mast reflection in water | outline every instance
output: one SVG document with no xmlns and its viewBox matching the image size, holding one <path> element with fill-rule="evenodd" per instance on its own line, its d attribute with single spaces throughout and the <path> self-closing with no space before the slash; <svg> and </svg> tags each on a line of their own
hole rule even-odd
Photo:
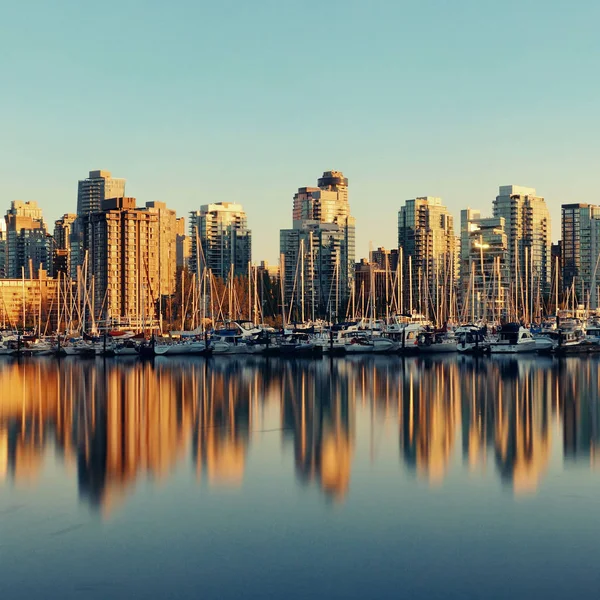
<svg viewBox="0 0 600 600">
<path fill-rule="evenodd" d="M 0 596 L 29 598 L 46 596 L 106 598 L 159 597 L 230 598 L 248 597 L 325 598 L 408 597 L 582 597 L 597 585 L 595 524 L 600 485 L 595 468 L 600 455 L 599 377 L 597 360 L 525 358 L 510 359 L 354 357 L 332 360 L 283 361 L 245 358 L 138 361 L 0 360 Z"/>
<path fill-rule="evenodd" d="M 370 422 L 365 434 L 371 447 L 378 444 L 377 436 L 390 436 L 390 422 L 397 421 L 401 460 L 416 474 L 438 487 L 451 469 L 461 468 L 455 454 L 460 450 L 463 464 L 473 473 L 493 469 L 516 494 L 536 492 L 548 468 L 553 445 L 558 445 L 566 458 L 596 464 L 600 434 L 597 363 L 591 361 L 495 360 L 374 359 L 309 362 L 250 361 L 188 361 L 147 363 L 22 361 L 0 363 L 0 477 L 18 484 L 36 485 L 47 452 L 58 451 L 68 473 L 75 464 L 81 498 L 107 512 L 120 503 L 140 477 L 163 482 L 178 463 L 191 459 L 198 477 L 211 486 L 241 487 L 253 437 L 280 434 L 285 446 L 293 445 L 296 478 L 304 485 L 317 485 L 327 497 L 341 502 L 351 491 L 352 465 L 356 442 L 356 418 Z M 385 431 L 373 424 L 386 423 Z"/>
</svg>

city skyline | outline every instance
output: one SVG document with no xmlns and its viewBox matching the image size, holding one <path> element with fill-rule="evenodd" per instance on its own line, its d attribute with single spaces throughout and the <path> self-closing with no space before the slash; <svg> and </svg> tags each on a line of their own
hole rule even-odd
<svg viewBox="0 0 600 600">
<path fill-rule="evenodd" d="M 279 233 L 289 219 L 289 206 L 294 204 L 297 193 L 287 191 L 287 215 L 282 223 L 268 222 L 277 235 L 273 247 L 269 247 L 267 254 L 261 253 L 258 248 L 265 248 L 265 239 L 264 230 L 267 226 L 263 215 L 254 215 L 256 221 L 252 220 L 244 202 L 236 200 L 220 200 L 196 205 L 192 204 L 179 209 L 180 203 L 163 198 L 150 200 L 130 193 L 130 188 L 135 188 L 135 184 L 131 185 L 128 177 L 123 177 L 117 181 L 127 182 L 127 196 L 139 198 L 142 203 L 151 205 L 152 203 L 165 204 L 170 210 L 174 210 L 179 218 L 183 217 L 186 221 L 185 234 L 189 235 L 190 214 L 199 212 L 204 206 L 217 204 L 242 206 L 247 217 L 248 227 L 253 230 L 260 231 L 253 244 L 252 253 L 252 260 L 255 264 L 265 259 L 269 264 L 276 264 L 280 258 L 279 245 Z M 352 193 L 349 199 L 356 222 L 356 239 L 362 238 L 367 246 L 361 250 L 356 242 L 356 259 L 367 258 L 374 247 L 397 248 L 398 236 L 397 223 L 389 221 L 387 213 L 379 213 L 384 219 L 386 226 L 379 236 L 365 241 L 365 235 L 360 236 L 361 224 L 354 214 L 354 179 L 352 176 Z M 64 215 L 75 214 L 78 203 L 78 193 L 74 191 L 72 206 L 63 204 L 51 213 L 39 198 L 27 198 L 24 194 L 9 200 L 7 206 L 14 202 L 21 203 L 34 203 L 39 207 L 47 224 L 53 224 L 63 219 Z M 476 206 L 464 204 L 455 211 L 449 207 L 444 196 L 436 196 L 444 205 L 456 223 L 460 223 L 460 217 L 463 210 L 468 209 L 478 211 L 485 215 L 492 216 L 492 205 L 500 187 L 510 187 L 528 189 L 536 189 L 513 183 L 509 185 L 499 184 L 495 186 L 495 190 L 489 198 L 481 196 L 480 204 Z M 544 193 L 543 197 L 547 204 L 550 215 L 552 244 L 561 241 L 561 230 L 559 226 L 562 216 L 562 207 L 566 204 L 577 204 L 581 202 L 560 202 L 557 207 L 553 207 Z M 411 197 L 398 199 L 392 214 L 396 217 L 398 212 Z M 111 171 L 100 169 L 92 171 L 87 170 L 91 173 L 104 173 L 110 177 Z M 434 197 L 426 194 L 417 195 L 411 198 Z M 455 235 L 460 236 L 460 230 L 455 228 Z M 267 206 L 264 214 L 271 212 Z M 296 189 L 303 189 L 302 185 L 298 185 Z M 48 226 L 48 232 L 52 232 L 52 227 Z M 553 215 L 557 212 L 556 221 Z M 115 197 L 123 197 L 122 193 Z M 79 179 L 78 186 L 83 181 Z M 323 172 L 322 168 L 316 172 Z"/>
<path fill-rule="evenodd" d="M 367 12 L 360 2 L 309 2 L 296 6 L 263 1 L 231 11 L 179 2 L 186 19 L 176 19 L 154 8 L 138 12 L 135 1 L 123 6 L 107 0 L 100 15 L 85 5 L 59 13 L 39 1 L 8 5 L 5 19 L 16 24 L 0 42 L 9 59 L 2 72 L 8 93 L 0 101 L 7 118 L 0 157 L 6 176 L 0 179 L 0 196 L 6 204 L 13 199 L 37 199 L 51 221 L 62 216 L 61 206 L 74 195 L 74 180 L 97 164 L 129 179 L 129 196 L 164 201 L 181 215 L 207 202 L 242 202 L 252 224 L 268 211 L 276 227 L 255 228 L 257 254 L 273 262 L 277 252 L 278 228 L 287 220 L 289 191 L 305 184 L 306 175 L 335 167 L 352 177 L 353 214 L 362 225 L 357 234 L 357 255 L 366 256 L 370 240 L 391 247 L 396 231 L 370 210 L 374 199 L 382 205 L 381 215 L 393 212 L 404 199 L 425 195 L 441 197 L 457 221 L 464 206 L 481 207 L 503 182 L 534 186 L 548 201 L 553 222 L 559 222 L 561 204 L 585 201 L 595 186 L 595 160 L 600 119 L 592 102 L 598 86 L 590 75 L 598 64 L 593 26 L 600 14 L 599 5 L 581 2 L 577 12 L 563 9 L 563 3 L 504 3 L 500 11 L 470 1 L 430 8 L 431 2 L 394 6 L 375 1 Z M 96 93 L 85 83 L 95 76 L 111 82 L 120 93 Z M 330 70 L 340 84 L 334 93 L 320 92 L 322 70 Z M 323 35 L 318 18 L 329 11 L 335 15 L 336 26 Z M 129 42 L 110 48 L 101 41 L 107 30 Z M 201 35 L 197 35 L 196 21 L 205 24 Z M 521 42 L 513 46 L 501 32 Z M 299 94 L 303 88 L 315 90 L 314 94 Z M 510 99 L 522 92 L 522 102 Z M 164 40 L 157 48 L 152 39 Z"/>
</svg>

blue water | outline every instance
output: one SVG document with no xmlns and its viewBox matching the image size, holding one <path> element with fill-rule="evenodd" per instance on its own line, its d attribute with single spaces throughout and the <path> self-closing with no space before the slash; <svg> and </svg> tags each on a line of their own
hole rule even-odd
<svg viewBox="0 0 600 600">
<path fill-rule="evenodd" d="M 600 545 L 600 383 L 597 359 L 503 359 L 360 357 L 298 362 L 226 357 L 211 359 L 158 359 L 153 363 L 29 359 L 0 361 L 0 598 L 558 598 L 595 597 L 600 591 L 597 556 Z"/>
</svg>

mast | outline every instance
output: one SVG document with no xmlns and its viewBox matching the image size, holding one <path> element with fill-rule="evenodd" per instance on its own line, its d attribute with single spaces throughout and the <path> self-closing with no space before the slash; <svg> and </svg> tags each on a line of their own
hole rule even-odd
<svg viewBox="0 0 600 600">
<path fill-rule="evenodd" d="M 529 303 L 529 297 L 531 292 L 529 288 L 529 248 L 527 245 L 525 248 L 525 283 L 526 281 L 525 290 L 525 299 L 524 308 L 525 322 L 530 324 Z"/>
<path fill-rule="evenodd" d="M 23 265 L 22 268 L 22 312 L 23 324 L 22 329 L 24 333 L 26 321 L 26 317 L 25 294 L 25 269 Z"/>
<path fill-rule="evenodd" d="M 409 311 L 412 316 L 413 313 L 413 292 L 412 269 L 412 257 L 410 254 L 408 258 L 409 278 Z"/>
<path fill-rule="evenodd" d="M 311 290 L 311 319 L 314 324 L 315 318 L 315 298 L 314 275 L 314 262 L 313 239 L 313 234 L 311 230 L 309 239 L 310 259 L 310 268 Z"/>
<path fill-rule="evenodd" d="M 485 272 L 484 265 L 483 246 L 483 242 L 482 235 L 480 235 L 480 263 L 482 279 L 482 299 L 484 304 L 482 317 L 485 321 L 486 315 L 487 300 L 486 287 Z"/>
<path fill-rule="evenodd" d="M 403 249 L 401 246 L 399 249 L 399 253 L 397 269 L 397 279 L 398 291 L 399 313 L 402 314 L 403 312 Z"/>
<path fill-rule="evenodd" d="M 305 321 L 305 300 L 304 267 L 304 238 L 302 238 L 300 242 L 300 291 L 301 321 L 303 324 Z"/>
<path fill-rule="evenodd" d="M 555 263 L 555 316 L 558 316 L 559 306 L 559 282 L 558 271 L 559 265 L 558 260 L 558 256 L 556 256 Z M 599 257 L 600 259 L 600 254 Z"/>
<path fill-rule="evenodd" d="M 285 268 L 285 258 L 283 252 L 280 255 L 280 291 L 281 295 L 282 317 L 282 329 L 285 330 L 285 294 L 284 290 Z"/>
<path fill-rule="evenodd" d="M 185 273 L 182 269 L 181 278 L 181 301 L 180 305 L 181 315 L 181 330 L 184 331 L 185 329 L 185 314 L 186 310 L 185 303 Z"/>
</svg>

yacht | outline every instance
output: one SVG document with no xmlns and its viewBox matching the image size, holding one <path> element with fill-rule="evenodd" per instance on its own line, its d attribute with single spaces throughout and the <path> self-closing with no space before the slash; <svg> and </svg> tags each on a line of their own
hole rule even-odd
<svg viewBox="0 0 600 600">
<path fill-rule="evenodd" d="M 505 353 L 511 354 L 518 353 L 535 352 L 537 349 L 535 340 L 529 330 L 518 323 L 511 323 L 500 326 L 497 331 L 498 339 L 490 343 L 490 352 L 494 354 Z"/>
<path fill-rule="evenodd" d="M 419 353 L 442 353 L 457 352 L 457 339 L 452 332 L 423 331 L 418 335 L 417 344 Z"/>
<path fill-rule="evenodd" d="M 135 356 L 139 355 L 139 346 L 132 340 L 128 339 L 121 342 L 117 342 L 114 347 L 114 352 L 116 356 Z"/>
<path fill-rule="evenodd" d="M 311 340 L 308 334 L 298 332 L 283 337 L 279 344 L 279 352 L 281 356 L 287 356 L 291 357 L 298 356 L 319 356 L 323 354 L 323 347 Z"/>
<path fill-rule="evenodd" d="M 456 329 L 455 333 L 458 343 L 457 350 L 462 353 L 467 354 L 484 354 L 490 351 L 490 341 L 485 333 L 485 329 L 474 325 L 466 325 Z"/>
<path fill-rule="evenodd" d="M 348 330 L 343 330 L 338 332 L 338 340 L 344 344 L 345 350 L 347 354 L 366 353 L 390 353 L 398 350 L 398 344 L 386 337 L 380 336 L 371 336 L 368 331 Z"/>
</svg>

